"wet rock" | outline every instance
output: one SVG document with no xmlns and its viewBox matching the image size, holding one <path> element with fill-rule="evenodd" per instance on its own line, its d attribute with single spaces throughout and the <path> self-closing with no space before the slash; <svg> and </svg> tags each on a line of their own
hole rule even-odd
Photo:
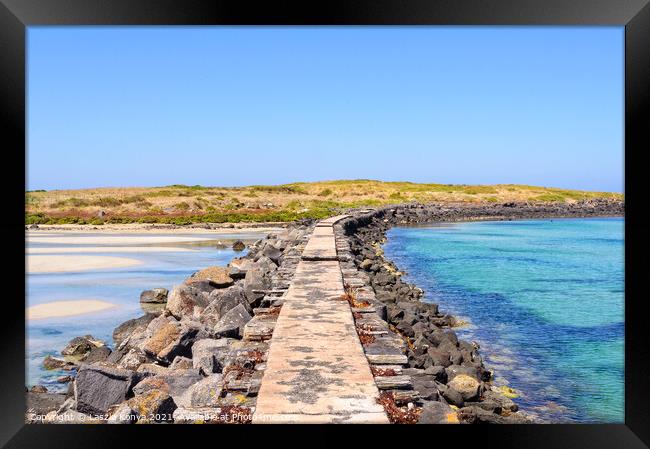
<svg viewBox="0 0 650 449">
<path fill-rule="evenodd" d="M 205 293 L 193 288 L 189 285 L 184 284 L 175 287 L 170 294 L 166 306 L 166 310 L 173 316 L 179 320 L 185 316 L 192 316 L 196 313 L 199 314 L 208 304 L 208 297 Z"/>
<path fill-rule="evenodd" d="M 466 402 L 464 406 L 475 406 L 492 413 L 501 414 L 503 410 L 500 404 L 494 401 L 488 400 L 480 402 Z"/>
<path fill-rule="evenodd" d="M 470 401 L 477 398 L 479 394 L 480 382 L 475 378 L 465 374 L 457 374 L 454 378 L 448 381 L 447 386 L 453 389 L 458 392 L 462 395 L 464 401 Z"/>
<path fill-rule="evenodd" d="M 124 402 L 130 394 L 132 388 L 140 379 L 140 375 L 128 370 L 105 367 L 94 365 L 83 365 L 79 370 L 74 382 L 74 398 L 76 405 L 76 410 L 82 413 L 91 414 L 105 414 L 110 406 Z"/>
<path fill-rule="evenodd" d="M 65 356 L 74 356 L 82 358 L 93 348 L 103 346 L 104 342 L 96 339 L 90 335 L 85 335 L 87 336 L 73 338 L 68 344 L 61 352 Z"/>
<path fill-rule="evenodd" d="M 143 291 L 140 296 L 140 303 L 147 303 L 162 304 L 167 302 L 169 291 L 165 288 L 153 288 L 155 289 L 147 290 Z"/>
<path fill-rule="evenodd" d="M 59 369 L 70 370 L 76 368 L 78 364 L 71 362 L 64 359 L 54 357 L 48 354 L 43 361 L 43 365 L 45 369 L 50 370 Z"/>
<path fill-rule="evenodd" d="M 251 316 L 243 305 L 240 304 L 227 312 L 218 322 L 215 326 L 214 333 L 216 337 L 221 337 L 242 338 L 245 324 L 253 318 Z"/>
<path fill-rule="evenodd" d="M 492 401 L 497 403 L 503 410 L 507 410 L 512 412 L 516 412 L 518 410 L 518 406 L 515 402 L 503 395 L 499 393 L 494 391 L 486 390 L 483 394 L 484 401 Z"/>
<path fill-rule="evenodd" d="M 35 385 L 31 387 L 29 391 L 33 393 L 46 393 L 48 390 L 45 386 L 41 385 Z"/>
<path fill-rule="evenodd" d="M 233 243 L 232 248 L 235 251 L 243 251 L 246 247 L 246 245 L 240 240 L 238 240 Z"/>
<path fill-rule="evenodd" d="M 518 414 L 513 414 L 506 417 L 483 409 L 474 405 L 472 406 L 464 407 L 459 410 L 457 414 L 460 422 L 466 424 L 522 424 L 529 423 L 529 420 L 525 417 Z"/>
<path fill-rule="evenodd" d="M 56 382 L 59 383 L 69 383 L 73 381 L 74 379 L 75 378 L 69 375 L 65 375 L 67 376 L 61 376 L 56 379 Z"/>
</svg>

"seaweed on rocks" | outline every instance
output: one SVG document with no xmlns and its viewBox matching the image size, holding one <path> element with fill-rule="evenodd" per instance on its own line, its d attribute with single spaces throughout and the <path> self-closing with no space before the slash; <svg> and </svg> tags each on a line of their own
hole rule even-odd
<svg viewBox="0 0 650 449">
<path fill-rule="evenodd" d="M 382 405 L 388 416 L 390 422 L 396 424 L 414 424 L 418 423 L 422 408 L 417 407 L 401 406 L 397 405 L 393 392 L 381 392 L 377 401 L 380 405 Z"/>
</svg>

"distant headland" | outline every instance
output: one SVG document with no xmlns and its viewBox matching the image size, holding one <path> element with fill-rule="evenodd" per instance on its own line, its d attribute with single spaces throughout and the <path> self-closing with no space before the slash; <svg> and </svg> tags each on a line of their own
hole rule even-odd
<svg viewBox="0 0 650 449">
<path fill-rule="evenodd" d="M 623 202 L 625 196 L 619 193 L 586 191 L 513 184 L 479 185 L 390 182 L 371 180 L 334 180 L 317 182 L 300 182 L 278 185 L 256 185 L 241 187 L 218 187 L 179 185 L 156 187 L 95 188 L 74 190 L 34 190 L 25 193 L 26 224 L 90 224 L 95 225 L 129 223 L 160 223 L 182 225 L 197 223 L 274 222 L 286 222 L 304 219 L 321 219 L 351 208 L 372 207 L 411 202 L 426 204 L 435 203 L 464 204 L 469 206 L 511 203 L 520 204 L 556 204 L 562 207 L 587 201 Z"/>
</svg>

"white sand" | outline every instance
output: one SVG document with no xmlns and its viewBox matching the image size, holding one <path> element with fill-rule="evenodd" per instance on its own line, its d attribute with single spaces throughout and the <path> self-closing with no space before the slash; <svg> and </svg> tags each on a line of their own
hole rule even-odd
<svg viewBox="0 0 650 449">
<path fill-rule="evenodd" d="M 27 239 L 29 243 L 38 243 L 61 244 L 71 245 L 82 244 L 100 245 L 107 244 L 125 244 L 138 245 L 145 244 L 168 243 L 190 242 L 197 241 L 214 240 L 206 237 L 186 236 L 121 236 L 117 235 L 95 236 L 61 235 L 54 237 L 44 237 L 29 235 Z"/>
<path fill-rule="evenodd" d="M 86 256 L 46 255 L 28 255 L 26 259 L 27 273 L 48 273 L 73 272 L 105 268 L 119 268 L 143 264 L 139 260 L 121 257 L 101 256 Z"/>
<path fill-rule="evenodd" d="M 97 300 L 72 300 L 70 301 L 58 301 L 42 304 L 32 306 L 27 308 L 26 316 L 28 320 L 35 320 L 47 318 L 72 316 L 96 312 L 115 307 L 117 305 L 108 302 Z"/>
<path fill-rule="evenodd" d="M 255 227 L 243 223 L 233 225 L 236 227 L 228 227 L 231 225 L 221 225 L 220 227 L 212 229 L 183 227 L 161 224 L 156 225 L 136 223 L 129 224 L 106 224 L 101 226 L 72 224 L 64 225 L 39 225 L 39 229 L 28 229 L 25 234 L 32 235 L 51 235 L 51 233 L 55 233 L 59 235 L 66 233 L 71 234 L 83 232 L 102 233 L 135 233 L 158 234 L 162 233 L 167 234 L 211 234 L 218 235 L 244 233 L 266 233 L 280 230 L 286 227 L 287 223 L 269 223 L 262 226 Z"/>
<path fill-rule="evenodd" d="M 115 246 L 81 247 L 67 247 L 64 246 L 60 247 L 35 248 L 31 247 L 26 249 L 26 254 L 54 254 L 77 253 L 132 253 L 155 252 L 192 252 L 197 250 L 189 248 L 170 247 L 162 246 L 145 246 L 141 247 L 137 246 Z"/>
</svg>

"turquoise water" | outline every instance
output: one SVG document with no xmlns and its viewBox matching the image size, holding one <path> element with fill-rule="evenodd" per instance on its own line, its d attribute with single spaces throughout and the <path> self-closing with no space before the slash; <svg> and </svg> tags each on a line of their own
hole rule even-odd
<svg viewBox="0 0 650 449">
<path fill-rule="evenodd" d="M 564 219 L 466 223 L 394 228 L 388 232 L 384 253 L 406 272 L 405 279 L 425 289 L 425 300 L 439 303 L 441 310 L 471 322 L 469 326 L 456 329 L 460 337 L 479 342 L 487 367 L 495 372 L 495 384 L 513 387 L 521 393 L 517 401 L 521 408 L 545 421 L 558 422 L 597 422 L 620 423 L 624 422 L 624 221 L 622 218 Z"/>
<path fill-rule="evenodd" d="M 230 249 L 216 247 L 217 239 L 239 239 L 251 241 L 261 237 L 261 233 L 233 233 L 216 236 L 210 234 L 194 236 L 215 239 L 196 243 L 176 243 L 169 245 L 187 251 L 120 252 L 113 243 L 106 253 L 90 252 L 88 255 L 125 257 L 139 260 L 143 264 L 124 268 L 91 270 L 75 272 L 32 274 L 26 275 L 26 307 L 61 300 L 96 299 L 113 303 L 116 307 L 102 311 L 83 315 L 27 321 L 26 330 L 26 386 L 41 384 L 53 391 L 67 390 L 67 384 L 57 384 L 56 378 L 70 373 L 59 370 L 47 371 L 42 366 L 43 359 L 48 354 L 58 356 L 69 340 L 76 336 L 90 334 L 105 341 L 112 347 L 112 333 L 114 328 L 126 320 L 140 316 L 144 313 L 139 302 L 140 293 L 144 290 L 157 287 L 171 289 L 197 270 L 213 265 L 224 266 L 234 257 L 243 256 L 245 252 L 237 253 Z M 27 248 L 97 247 L 102 245 L 76 245 L 45 243 L 28 243 Z M 82 236 L 95 237 L 103 235 L 87 233 Z M 140 246 L 165 247 L 161 244 Z M 84 255 L 86 253 L 76 253 L 68 256 Z M 61 255 L 67 255 L 62 250 Z"/>
</svg>

